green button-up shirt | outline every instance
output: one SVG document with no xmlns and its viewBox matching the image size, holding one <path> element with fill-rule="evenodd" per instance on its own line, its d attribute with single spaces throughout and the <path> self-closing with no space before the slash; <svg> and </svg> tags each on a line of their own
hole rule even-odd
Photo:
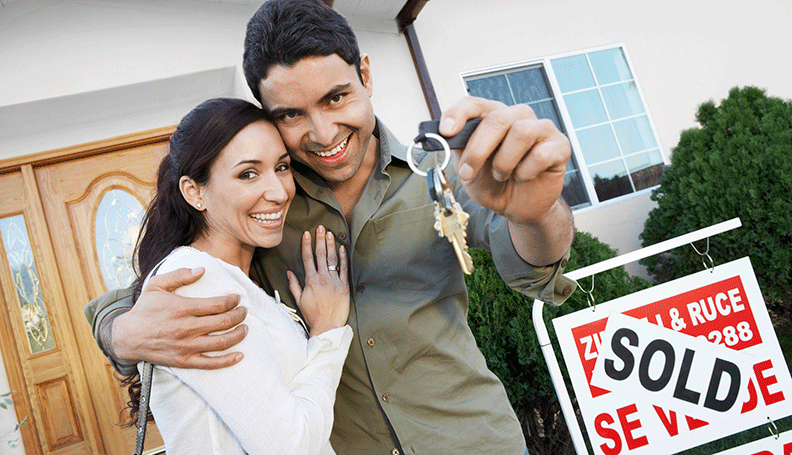
<svg viewBox="0 0 792 455">
<path fill-rule="evenodd" d="M 299 252 L 302 232 L 323 225 L 335 234 L 336 240 L 350 252 L 351 309 L 348 322 L 355 333 L 336 398 L 332 445 L 339 454 L 393 454 L 395 449 L 407 454 L 434 454 L 475 453 L 523 455 L 526 441 L 500 381 L 488 368 L 467 323 L 468 300 L 464 276 L 451 244 L 434 229 L 434 205 L 428 195 L 426 179 L 412 172 L 407 164 L 406 149 L 378 119 L 379 161 L 348 222 L 329 187 L 309 168 L 295 164 L 297 191 L 287 216 L 281 245 L 271 250 L 258 249 L 251 267 L 251 277 L 268 291 L 278 290 L 288 305 L 295 306 L 288 291 L 286 269 L 294 271 L 302 281 L 303 269 Z M 461 188 L 451 165 L 444 170 L 455 191 L 455 197 L 471 216 L 468 227 L 468 244 L 492 251 L 494 263 L 507 284 L 521 293 L 558 305 L 573 291 L 574 282 L 560 275 L 565 260 L 553 266 L 536 268 L 524 262 L 513 248 L 506 220 L 473 203 Z M 112 310 L 132 302 L 116 300 L 124 295 L 109 293 L 86 306 L 86 315 L 97 333 L 99 319 Z M 425 170 L 443 158 L 436 152 L 414 157 Z"/>
</svg>

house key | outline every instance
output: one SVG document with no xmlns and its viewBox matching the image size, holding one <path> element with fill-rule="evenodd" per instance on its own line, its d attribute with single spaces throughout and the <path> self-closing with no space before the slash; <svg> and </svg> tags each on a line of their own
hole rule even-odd
<svg viewBox="0 0 792 455">
<path fill-rule="evenodd" d="M 472 259 L 469 253 L 466 238 L 466 230 L 469 216 L 455 199 L 442 170 L 438 167 L 427 170 L 427 180 L 433 182 L 430 186 L 430 193 L 433 197 L 435 204 L 434 214 L 435 218 L 434 228 L 438 231 L 438 235 L 446 237 L 453 247 L 464 273 L 470 275 L 474 267 Z"/>
<path fill-rule="evenodd" d="M 470 217 L 456 200 L 445 176 L 443 171 L 450 161 L 452 143 L 454 148 L 463 149 L 469 138 L 480 122 L 480 118 L 468 121 L 459 134 L 449 138 L 444 138 L 437 133 L 440 124 L 437 120 L 422 122 L 419 126 L 420 133 L 409 147 L 407 152 L 409 165 L 413 172 L 426 177 L 430 197 L 435 203 L 434 215 L 435 219 L 434 227 L 437 231 L 439 236 L 446 237 L 453 247 L 462 269 L 465 274 L 471 274 L 474 267 L 472 259 L 469 253 L 466 238 L 466 228 Z M 412 154 L 415 144 L 422 142 L 424 151 L 444 150 L 445 154 L 443 162 L 435 167 L 430 168 L 425 172 L 417 168 L 412 158 Z"/>
</svg>

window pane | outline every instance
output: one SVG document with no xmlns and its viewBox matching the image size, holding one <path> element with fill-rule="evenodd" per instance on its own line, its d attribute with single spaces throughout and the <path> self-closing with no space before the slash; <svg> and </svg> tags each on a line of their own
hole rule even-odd
<svg viewBox="0 0 792 455">
<path fill-rule="evenodd" d="M 588 54 L 590 62 L 598 84 L 602 85 L 622 81 L 631 80 L 632 76 L 621 48 L 616 48 L 592 53 Z"/>
<path fill-rule="evenodd" d="M 24 218 L 21 214 L 0 220 L 0 226 L 8 261 L 12 275 L 28 340 L 30 352 L 34 354 L 55 348 L 54 339 L 49 321 L 35 262 Z"/>
<path fill-rule="evenodd" d="M 548 100 L 535 103 L 531 103 L 530 106 L 534 111 L 535 115 L 540 119 L 548 119 L 553 121 L 560 132 L 565 132 L 565 130 L 561 124 L 558 117 L 554 103 L 552 100 Z"/>
<path fill-rule="evenodd" d="M 97 254 L 107 289 L 116 289 L 129 287 L 133 282 L 136 276 L 133 269 L 133 251 L 139 232 L 144 211 L 137 199 L 125 191 L 118 189 L 114 189 L 107 192 L 100 201 L 95 220 L 95 233 Z"/>
<path fill-rule="evenodd" d="M 613 120 L 644 113 L 644 109 L 636 86 L 634 82 L 628 82 L 606 87 L 602 87 L 602 95 L 611 118 Z"/>
<path fill-rule="evenodd" d="M 516 103 L 528 103 L 550 99 L 551 97 L 548 91 L 541 69 L 537 68 L 533 68 L 512 73 L 507 75 Z"/>
<path fill-rule="evenodd" d="M 603 201 L 634 192 L 622 160 L 618 159 L 613 161 L 595 166 L 589 166 L 590 175 L 594 182 L 595 190 L 600 201 Z"/>
<path fill-rule="evenodd" d="M 663 170 L 664 165 L 660 151 L 656 149 L 648 152 L 635 155 L 626 158 L 627 163 L 636 191 L 657 185 Z"/>
<path fill-rule="evenodd" d="M 644 114 L 644 116 L 632 118 L 613 123 L 614 128 L 622 153 L 626 155 L 658 147 L 648 119 Z"/>
<path fill-rule="evenodd" d="M 588 197 L 579 171 L 575 170 L 565 174 L 564 187 L 562 191 L 562 196 L 571 209 L 576 209 L 591 205 Z"/>
<path fill-rule="evenodd" d="M 573 125 L 576 129 L 599 123 L 603 123 L 607 121 L 607 116 L 597 90 L 596 89 L 564 96 L 565 103 L 569 112 Z"/>
<path fill-rule="evenodd" d="M 501 101 L 507 105 L 511 105 L 515 104 L 512 97 L 508 84 L 504 75 L 500 75 L 467 81 L 468 92 L 470 95 L 488 99 Z"/>
<path fill-rule="evenodd" d="M 610 125 L 608 124 L 577 131 L 577 136 L 584 156 L 588 166 L 619 157 L 620 153 Z"/>
<path fill-rule="evenodd" d="M 580 55 L 554 60 L 552 62 L 552 67 L 558 81 L 562 93 L 575 91 L 596 86 L 595 82 L 588 65 L 585 55 Z"/>
</svg>

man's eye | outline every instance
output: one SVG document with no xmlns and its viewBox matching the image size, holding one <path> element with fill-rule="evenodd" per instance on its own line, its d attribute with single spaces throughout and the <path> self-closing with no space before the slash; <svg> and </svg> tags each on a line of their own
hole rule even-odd
<svg viewBox="0 0 792 455">
<path fill-rule="evenodd" d="M 336 103 L 340 102 L 343 99 L 344 95 L 345 94 L 335 94 L 330 98 L 330 102 L 332 103 Z"/>
</svg>

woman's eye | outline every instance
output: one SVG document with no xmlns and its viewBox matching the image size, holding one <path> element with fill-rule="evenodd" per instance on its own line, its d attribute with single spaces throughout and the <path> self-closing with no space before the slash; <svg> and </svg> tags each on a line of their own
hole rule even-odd
<svg viewBox="0 0 792 455">
<path fill-rule="evenodd" d="M 239 178 L 243 180 L 248 180 L 254 178 L 255 178 L 256 174 L 254 171 L 246 171 L 241 174 L 240 174 Z"/>
<path fill-rule="evenodd" d="M 283 164 L 279 164 L 276 168 L 276 172 L 288 172 L 290 169 L 290 165 L 286 163 L 281 163 Z"/>
</svg>

